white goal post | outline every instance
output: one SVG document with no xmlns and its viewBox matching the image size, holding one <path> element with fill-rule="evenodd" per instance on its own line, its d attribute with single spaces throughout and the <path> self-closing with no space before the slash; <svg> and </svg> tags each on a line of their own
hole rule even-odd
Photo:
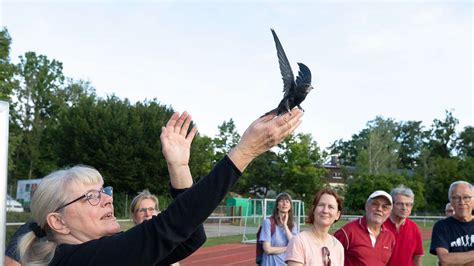
<svg viewBox="0 0 474 266">
<path fill-rule="evenodd" d="M 269 217 L 272 215 L 273 207 L 275 204 L 276 199 L 251 199 L 248 201 L 247 212 L 245 215 L 244 222 L 244 227 L 243 234 L 242 243 L 257 243 L 256 234 L 258 230 L 264 219 Z M 292 200 L 292 206 L 294 217 L 295 224 L 300 232 L 300 227 L 304 222 L 305 217 L 304 204 L 301 200 Z"/>
</svg>

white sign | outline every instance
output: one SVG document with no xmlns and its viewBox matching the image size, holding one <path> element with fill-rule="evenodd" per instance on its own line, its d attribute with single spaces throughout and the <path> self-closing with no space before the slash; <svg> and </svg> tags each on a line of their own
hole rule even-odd
<svg viewBox="0 0 474 266">
<path fill-rule="evenodd" d="M 18 180 L 17 187 L 16 199 L 20 201 L 23 204 L 29 205 L 29 203 L 34 192 L 39 184 L 42 180 L 43 179 L 31 179 L 27 180 Z"/>
</svg>

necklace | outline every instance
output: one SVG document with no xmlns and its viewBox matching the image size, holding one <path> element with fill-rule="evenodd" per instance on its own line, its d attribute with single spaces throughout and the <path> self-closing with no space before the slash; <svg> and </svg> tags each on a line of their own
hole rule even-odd
<svg viewBox="0 0 474 266">
<path fill-rule="evenodd" d="M 317 244 L 321 245 L 321 246 L 325 244 L 329 238 L 328 238 L 326 233 L 325 237 L 321 238 L 320 237 L 317 233 L 314 227 L 311 230 L 313 236 L 316 241 Z"/>
</svg>

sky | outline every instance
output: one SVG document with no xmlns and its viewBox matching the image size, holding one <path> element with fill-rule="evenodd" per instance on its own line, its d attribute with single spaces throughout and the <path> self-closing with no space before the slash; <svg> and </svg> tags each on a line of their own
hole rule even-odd
<svg viewBox="0 0 474 266">
<path fill-rule="evenodd" d="M 67 78 L 89 80 L 99 96 L 104 97 L 114 94 L 134 102 L 154 99 L 179 111 L 190 111 L 201 133 L 214 138 L 220 124 L 233 118 L 240 135 L 251 122 L 264 113 L 276 107 L 283 96 L 283 87 L 275 47 L 270 28 L 274 28 L 297 77 L 297 62 L 302 62 L 311 69 L 314 89 L 302 104 L 305 111 L 302 124 L 297 131 L 311 134 L 320 147 L 325 148 L 338 139 L 347 140 L 365 128 L 368 121 L 380 116 L 398 121 L 423 121 L 424 127 L 429 128 L 435 119 L 443 120 L 447 109 L 460 121 L 459 129 L 474 124 L 473 65 L 473 5 L 471 1 L 297 1 L 194 1 L 113 1 L 109 0 L 85 1 L 41 1 L 3 0 L 0 5 L 0 24 L 8 29 L 12 39 L 10 58 L 13 63 L 19 63 L 19 56 L 30 50 L 62 62 Z"/>
</svg>

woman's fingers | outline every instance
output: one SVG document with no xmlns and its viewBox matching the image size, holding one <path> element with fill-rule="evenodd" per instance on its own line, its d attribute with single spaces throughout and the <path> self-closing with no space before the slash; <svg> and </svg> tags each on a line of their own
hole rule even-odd
<svg viewBox="0 0 474 266">
<path fill-rule="evenodd" d="M 188 132 L 188 130 L 192 121 L 192 118 L 186 111 L 179 115 L 179 112 L 175 112 L 171 117 L 167 123 L 166 125 L 167 131 L 176 133 L 181 135 L 185 137 Z"/>
<path fill-rule="evenodd" d="M 294 108 L 290 114 L 290 112 L 286 113 L 281 116 L 277 118 L 277 123 L 280 127 L 281 126 L 287 123 L 288 128 L 291 128 L 292 124 L 293 123 L 298 120 L 302 117 L 303 113 L 300 109 L 296 108 L 295 109 Z M 289 123 L 290 126 L 288 126 Z"/>
<path fill-rule="evenodd" d="M 294 132 L 297 127 L 302 123 L 301 118 L 303 114 L 302 110 L 297 109 L 293 109 L 291 113 L 287 113 L 275 119 L 274 123 L 273 128 L 270 128 L 268 134 L 269 134 L 268 139 L 267 145 L 271 147 L 275 146 L 282 141 L 292 133 Z"/>
<path fill-rule="evenodd" d="M 281 138 L 284 139 L 293 133 L 296 129 L 301 123 L 303 121 L 299 120 L 296 120 L 298 121 L 290 122 L 289 122 L 284 126 L 282 131 L 281 132 Z"/>
<path fill-rule="evenodd" d="M 189 142 L 193 142 L 192 141 L 198 130 L 197 131 L 197 127 L 195 124 L 189 133 L 186 137 L 186 141 L 187 139 Z"/>
<path fill-rule="evenodd" d="M 166 125 L 167 129 L 169 127 L 174 127 L 179 116 L 179 112 L 177 112 L 173 113 L 173 114 L 169 120 Z"/>
<path fill-rule="evenodd" d="M 187 133 L 192 120 L 192 119 L 191 115 L 188 115 L 185 120 L 183 126 L 180 128 L 180 132 L 179 132 L 182 136 L 186 136 Z"/>
<path fill-rule="evenodd" d="M 302 122 L 301 119 L 303 115 L 303 112 L 299 109 L 294 109 L 290 115 L 288 112 L 287 116 L 284 117 L 285 125 L 284 130 L 285 128 L 285 133 L 288 135 L 294 132 L 294 131 L 301 123 Z"/>
<path fill-rule="evenodd" d="M 174 132 L 180 134 L 182 126 L 185 122 L 186 118 L 189 116 L 187 112 L 186 111 L 181 114 L 177 120 L 174 126 Z"/>
</svg>

